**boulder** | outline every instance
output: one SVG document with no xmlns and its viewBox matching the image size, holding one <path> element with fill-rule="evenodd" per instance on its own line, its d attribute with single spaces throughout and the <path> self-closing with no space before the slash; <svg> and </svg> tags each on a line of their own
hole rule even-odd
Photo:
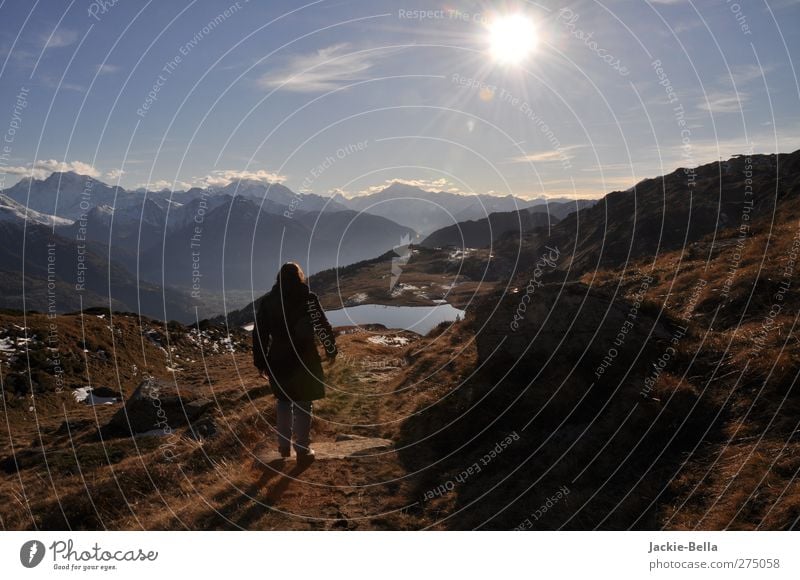
<svg viewBox="0 0 800 580">
<path fill-rule="evenodd" d="M 117 411 L 103 430 L 104 435 L 113 436 L 122 436 L 161 431 L 166 435 L 173 433 L 177 428 L 191 423 L 198 419 L 208 410 L 214 407 L 213 400 L 200 397 L 188 390 L 182 390 L 173 383 L 149 377 L 141 382 L 122 408 Z"/>
</svg>

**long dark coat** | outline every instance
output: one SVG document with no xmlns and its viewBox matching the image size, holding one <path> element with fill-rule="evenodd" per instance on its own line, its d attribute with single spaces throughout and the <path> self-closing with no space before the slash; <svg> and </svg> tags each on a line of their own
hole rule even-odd
<svg viewBox="0 0 800 580">
<path fill-rule="evenodd" d="M 336 351 L 334 334 L 316 295 L 304 284 L 283 296 L 276 288 L 262 298 L 258 309 L 253 331 L 253 350 L 254 364 L 258 369 L 267 373 L 273 394 L 280 399 L 295 401 L 310 401 L 325 397 L 324 376 L 320 357 L 315 340 L 320 341 L 329 355 Z"/>
</svg>

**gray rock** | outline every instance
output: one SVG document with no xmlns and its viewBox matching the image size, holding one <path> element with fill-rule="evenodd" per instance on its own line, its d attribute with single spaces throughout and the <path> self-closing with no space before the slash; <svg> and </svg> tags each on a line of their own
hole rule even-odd
<svg viewBox="0 0 800 580">
<path fill-rule="evenodd" d="M 211 399 L 200 398 L 189 390 L 179 389 L 175 384 L 150 377 L 141 382 L 122 408 L 114 415 L 103 430 L 105 435 L 118 436 L 144 433 L 160 430 L 168 434 L 174 432 L 177 428 L 194 422 L 215 405 Z"/>
</svg>

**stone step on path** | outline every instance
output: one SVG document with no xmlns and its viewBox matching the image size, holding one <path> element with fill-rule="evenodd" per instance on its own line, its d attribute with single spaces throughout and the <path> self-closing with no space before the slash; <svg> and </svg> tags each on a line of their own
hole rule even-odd
<svg viewBox="0 0 800 580">
<path fill-rule="evenodd" d="M 386 439 L 365 437 L 347 434 L 348 435 L 339 435 L 335 441 L 324 441 L 312 442 L 312 447 L 315 452 L 315 461 L 336 460 L 355 458 L 386 453 L 392 450 L 394 446 L 393 441 Z M 281 457 L 278 451 L 274 449 L 269 449 L 256 455 L 258 461 L 268 464 L 276 462 L 296 462 L 296 456 L 293 451 L 291 456 L 285 459 Z"/>
</svg>

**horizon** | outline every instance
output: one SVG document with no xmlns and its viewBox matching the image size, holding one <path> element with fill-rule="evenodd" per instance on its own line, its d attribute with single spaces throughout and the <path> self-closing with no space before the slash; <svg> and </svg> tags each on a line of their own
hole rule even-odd
<svg viewBox="0 0 800 580">
<path fill-rule="evenodd" d="M 482 195 L 496 197 L 506 197 L 511 196 L 525 201 L 552 200 L 560 199 L 571 200 L 600 200 L 610 193 L 618 191 L 627 191 L 644 180 L 659 178 L 684 168 L 695 169 L 715 163 L 721 163 L 738 157 L 747 156 L 752 157 L 760 155 L 790 155 L 798 150 L 793 151 L 741 153 L 691 166 L 678 166 L 661 175 L 644 176 L 636 182 L 625 188 L 598 194 L 589 194 L 585 197 L 572 197 L 565 195 L 541 195 L 537 197 L 528 197 L 509 192 L 502 193 L 491 190 L 487 192 L 468 192 L 439 190 L 415 180 L 394 179 L 354 193 L 344 193 L 337 191 L 323 193 L 312 191 L 295 190 L 280 181 L 273 182 L 250 178 L 236 178 L 221 186 L 210 186 L 206 184 L 183 184 L 190 186 L 184 189 L 171 189 L 167 187 L 161 189 L 129 188 L 110 182 L 99 177 L 81 173 L 72 169 L 65 171 L 54 171 L 43 177 L 36 177 L 32 175 L 23 176 L 5 189 L 0 189 L 0 193 L 21 183 L 27 179 L 39 181 L 44 181 L 60 173 L 71 173 L 83 178 L 90 178 L 112 187 L 119 186 L 129 192 L 156 193 L 167 191 L 174 193 L 182 193 L 194 188 L 204 189 L 216 193 L 213 189 L 219 189 L 232 185 L 238 181 L 244 183 L 257 183 L 268 187 L 272 185 L 282 185 L 297 195 L 315 195 L 332 199 L 340 195 L 349 200 L 360 197 L 367 197 L 378 193 L 394 185 L 402 185 L 412 187 L 428 193 L 441 193 L 468 196 L 475 195 Z"/>
</svg>

